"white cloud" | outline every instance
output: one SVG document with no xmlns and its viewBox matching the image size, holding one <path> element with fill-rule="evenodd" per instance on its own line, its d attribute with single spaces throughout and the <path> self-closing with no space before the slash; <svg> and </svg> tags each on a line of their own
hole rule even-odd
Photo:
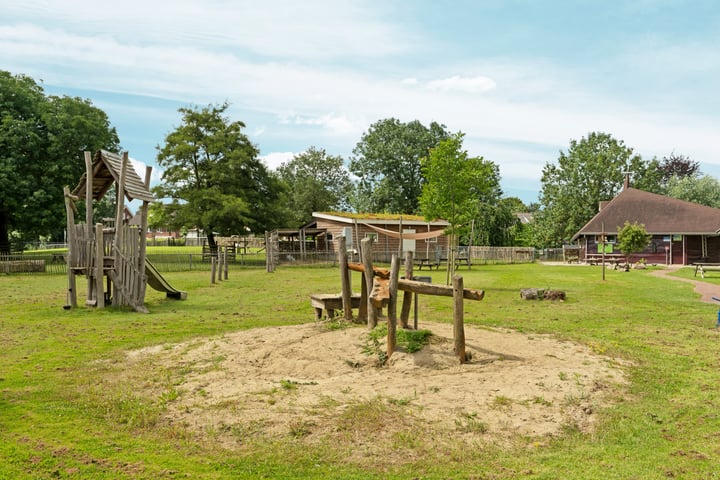
<svg viewBox="0 0 720 480">
<path fill-rule="evenodd" d="M 455 91 L 470 93 L 483 93 L 495 89 L 497 83 L 490 78 L 484 76 L 466 77 L 456 75 L 451 77 L 443 79 L 435 80 L 428 82 L 427 86 L 430 90 Z"/>
<path fill-rule="evenodd" d="M 267 154 L 258 157 L 264 162 L 268 169 L 273 170 L 277 169 L 281 164 L 288 162 L 294 158 L 298 154 L 294 152 L 271 152 Z"/>
</svg>

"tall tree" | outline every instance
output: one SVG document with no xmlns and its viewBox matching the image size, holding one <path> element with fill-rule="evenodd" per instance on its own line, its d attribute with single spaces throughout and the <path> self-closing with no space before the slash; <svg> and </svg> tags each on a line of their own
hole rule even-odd
<svg viewBox="0 0 720 480">
<path fill-rule="evenodd" d="M 350 171 L 359 178 L 354 208 L 359 211 L 416 214 L 419 210 L 419 199 L 424 181 L 419 160 L 428 155 L 428 151 L 450 135 L 443 126 L 433 121 L 428 128 L 416 120 L 404 124 L 393 117 L 375 122 L 363 136 L 353 151 L 354 156 L 350 163 Z"/>
<path fill-rule="evenodd" d="M 541 178 L 542 185 L 540 198 L 543 208 L 538 214 L 535 220 L 536 245 L 543 247 L 558 246 L 566 241 L 597 213 L 599 202 L 612 199 L 622 188 L 626 174 L 629 173 L 636 182 L 642 182 L 652 171 L 639 155 L 633 154 L 633 149 L 606 133 L 593 132 L 579 141 L 572 140 L 567 153 L 561 151 L 557 164 L 546 163 Z"/>
<path fill-rule="evenodd" d="M 283 163 L 277 170 L 278 176 L 287 184 L 288 192 L 286 201 L 289 212 L 289 220 L 294 225 L 300 225 L 310 220 L 314 211 L 326 211 L 330 210 L 341 211 L 348 210 L 348 204 L 351 192 L 353 186 L 348 172 L 345 168 L 343 159 L 339 156 L 328 155 L 324 149 L 317 149 L 312 145 L 308 150 L 295 156 L 288 162 Z"/>
<path fill-rule="evenodd" d="M 120 147 L 117 134 L 103 111 L 93 106 L 89 100 L 71 97 L 46 96 L 43 89 L 30 77 L 0 71 L 0 193 L 0 253 L 10 252 L 10 232 L 20 241 L 33 239 L 41 235 L 61 240 L 65 221 L 63 187 L 77 182 L 84 169 L 83 150 L 93 151 L 101 148 L 116 150 Z"/>
<path fill-rule="evenodd" d="M 428 219 L 443 218 L 449 222 L 448 232 L 453 240 L 451 246 L 456 247 L 458 238 L 469 233 L 473 220 L 479 217 L 481 206 L 494 203 L 501 193 L 499 186 L 499 171 L 497 165 L 480 157 L 470 157 L 467 151 L 463 149 L 464 134 L 459 132 L 440 142 L 421 162 L 426 181 L 423 186 L 422 194 L 419 200 L 423 215 Z M 452 276 L 453 263 L 452 255 L 448 255 L 449 265 L 448 281 Z"/>
<path fill-rule="evenodd" d="M 245 126 L 241 121 L 231 121 L 225 115 L 229 103 L 204 107 L 180 108 L 182 124 L 166 136 L 164 147 L 158 147 L 157 164 L 163 168 L 162 183 L 155 188 L 156 195 L 171 200 L 164 207 L 164 218 L 172 221 L 171 226 L 175 228 L 199 228 L 205 232 L 211 249 L 216 247 L 215 234 L 227 235 L 243 233 L 248 230 L 257 232 L 276 227 L 278 222 L 280 183 L 266 168 L 258 158 L 258 150 L 242 131 Z"/>
</svg>

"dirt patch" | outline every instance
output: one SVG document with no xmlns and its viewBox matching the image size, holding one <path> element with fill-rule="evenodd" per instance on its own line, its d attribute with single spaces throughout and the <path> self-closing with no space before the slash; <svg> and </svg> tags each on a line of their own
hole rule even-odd
<svg viewBox="0 0 720 480">
<path fill-rule="evenodd" d="M 121 369 L 125 375 L 145 376 L 146 381 L 137 381 L 138 394 L 163 399 L 165 420 L 201 436 L 212 435 L 218 443 L 233 449 L 250 438 L 317 438 L 342 437 L 342 441 L 354 442 L 359 431 L 376 439 L 411 431 L 433 436 L 470 436 L 476 439 L 540 438 L 554 436 L 567 427 L 589 431 L 600 408 L 613 400 L 626 381 L 618 362 L 594 353 L 590 348 L 544 335 L 527 335 L 508 330 L 466 327 L 466 345 L 473 358 L 461 366 L 452 351 L 452 325 L 428 322 L 420 326 L 432 332 L 431 342 L 420 351 L 413 353 L 396 351 L 384 365 L 379 366 L 378 346 L 369 341 L 365 327 L 330 329 L 324 323 L 253 329 L 208 339 L 129 352 Z M 149 378 L 165 378 L 154 382 Z"/>
</svg>

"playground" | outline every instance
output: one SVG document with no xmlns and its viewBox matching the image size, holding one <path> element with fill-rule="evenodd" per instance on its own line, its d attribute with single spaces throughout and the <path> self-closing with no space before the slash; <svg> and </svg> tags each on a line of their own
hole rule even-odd
<svg viewBox="0 0 720 480">
<path fill-rule="evenodd" d="M 385 365 L 379 366 L 378 347 L 369 340 L 366 324 L 341 328 L 342 320 L 316 322 L 309 295 L 338 292 L 339 269 L 310 267 L 282 268 L 270 275 L 261 268 L 234 268 L 229 280 L 211 285 L 206 271 L 166 273 L 171 284 L 189 293 L 186 301 L 167 300 L 165 293 L 149 289 L 144 302 L 150 314 L 112 308 L 77 308 L 63 311 L 65 276 L 0 276 L 2 318 L 0 377 L 3 435 L 0 478 L 176 478 L 182 474 L 199 478 L 472 478 L 482 471 L 494 478 L 709 478 L 717 465 L 715 394 L 720 379 L 715 366 L 718 357 L 717 304 L 700 302 L 693 285 L 654 276 L 653 271 L 609 272 L 604 282 L 595 267 L 530 265 L 487 265 L 463 273 L 466 287 L 485 290 L 483 301 L 465 301 L 466 363 L 460 364 L 452 348 L 452 298 L 421 295 L 418 327 L 433 332 L 429 344 L 412 354 L 399 345 Z M 567 301 L 521 300 L 518 291 L 526 286 L 566 290 Z M 359 274 L 353 273 L 353 291 L 360 290 Z M 720 276 L 705 278 L 719 289 Z M 84 282 L 79 282 L 79 296 L 84 296 Z M 680 269 L 674 275 L 694 276 Z"/>
</svg>

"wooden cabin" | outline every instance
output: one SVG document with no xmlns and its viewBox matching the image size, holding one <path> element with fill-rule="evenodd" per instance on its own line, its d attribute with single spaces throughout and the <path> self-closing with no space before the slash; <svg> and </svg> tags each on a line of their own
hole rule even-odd
<svg viewBox="0 0 720 480">
<path fill-rule="evenodd" d="M 343 212 L 314 212 L 312 222 L 305 227 L 324 231 L 324 240 L 328 249 L 337 254 L 337 238 L 342 235 L 346 237 L 346 249 L 357 256 L 361 240 L 371 236 L 375 238 L 374 250 L 377 261 L 389 261 L 393 253 L 401 254 L 411 250 L 417 259 L 431 259 L 446 258 L 449 238 L 443 233 L 450 224 L 444 220 L 426 221 L 423 217 L 414 215 L 382 214 L 359 214 Z"/>
<path fill-rule="evenodd" d="M 625 222 L 642 224 L 652 238 L 645 250 L 631 255 L 630 260 L 634 262 L 644 258 L 647 263 L 688 265 L 698 261 L 711 262 L 720 262 L 720 209 L 710 207 L 632 188 L 626 186 L 621 193 L 608 202 L 601 202 L 599 212 L 572 237 L 582 248 L 584 257 L 601 252 L 603 234 L 605 238 L 605 253 L 620 253 L 614 246 L 617 239 L 618 230 L 624 226 Z"/>
</svg>

